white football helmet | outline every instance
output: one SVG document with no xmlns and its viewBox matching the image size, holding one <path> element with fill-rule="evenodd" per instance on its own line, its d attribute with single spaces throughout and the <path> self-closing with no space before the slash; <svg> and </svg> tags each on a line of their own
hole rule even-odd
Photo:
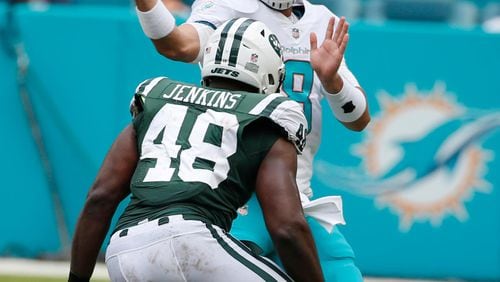
<svg viewBox="0 0 500 282">
<path fill-rule="evenodd" d="M 294 2 L 294 0 L 260 0 L 269 7 L 276 10 L 284 10 L 291 7 Z"/>
<path fill-rule="evenodd" d="M 264 23 L 247 18 L 236 18 L 228 21 L 220 26 L 210 37 L 204 51 L 203 62 L 201 73 L 204 81 L 210 77 L 222 77 L 232 79 L 252 86 L 258 88 L 260 93 L 268 94 L 278 92 L 284 78 L 285 68 L 283 63 L 281 46 L 275 34 L 271 32 Z"/>
</svg>

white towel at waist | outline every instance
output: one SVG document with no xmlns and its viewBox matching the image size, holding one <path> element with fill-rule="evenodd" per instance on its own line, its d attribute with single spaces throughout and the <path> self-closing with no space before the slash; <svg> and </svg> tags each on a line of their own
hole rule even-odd
<svg viewBox="0 0 500 282">
<path fill-rule="evenodd" d="M 330 233 L 332 232 L 335 225 L 338 224 L 346 224 L 343 216 L 342 205 L 342 198 L 339 196 L 327 196 L 316 199 L 311 201 L 306 196 L 301 194 L 301 198 L 304 214 L 313 218 L 317 220 L 320 225 L 321 225 Z"/>
</svg>

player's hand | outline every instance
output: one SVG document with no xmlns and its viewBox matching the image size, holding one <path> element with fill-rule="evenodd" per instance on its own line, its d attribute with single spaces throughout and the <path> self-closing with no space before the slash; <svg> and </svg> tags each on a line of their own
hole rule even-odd
<svg viewBox="0 0 500 282">
<path fill-rule="evenodd" d="M 338 70 L 341 64 L 347 45 L 349 38 L 348 30 L 349 26 L 344 17 L 340 18 L 336 29 L 334 33 L 335 18 L 333 16 L 329 21 L 324 40 L 320 47 L 317 46 L 317 36 L 314 32 L 310 34 L 310 46 L 311 44 L 310 60 L 312 67 L 316 72 L 325 90 L 330 93 L 338 93 L 342 88 L 343 84 L 342 80 L 338 74 Z"/>
</svg>

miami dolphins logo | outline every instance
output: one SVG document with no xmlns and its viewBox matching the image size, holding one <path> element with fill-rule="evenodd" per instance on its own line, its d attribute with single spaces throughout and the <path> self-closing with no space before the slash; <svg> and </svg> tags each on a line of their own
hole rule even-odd
<svg viewBox="0 0 500 282">
<path fill-rule="evenodd" d="M 381 110 L 373 119 L 362 142 L 353 146 L 352 154 L 362 159 L 360 168 L 342 168 L 324 161 L 318 161 L 315 165 L 315 172 L 323 183 L 332 186 L 344 188 L 362 195 L 373 197 L 376 205 L 381 209 L 388 208 L 400 217 L 399 229 L 407 232 L 415 222 L 429 222 L 434 226 L 440 226 L 445 217 L 453 216 L 460 221 L 467 221 L 468 215 L 464 204 L 473 199 L 475 193 L 490 193 L 492 186 L 484 177 L 487 163 L 493 159 L 494 153 L 482 147 L 482 142 L 490 132 L 500 128 L 500 112 L 489 112 L 468 110 L 454 100 L 452 93 L 448 93 L 444 83 L 436 83 L 429 92 L 419 91 L 413 83 L 406 86 L 404 94 L 399 98 L 382 91 L 377 96 Z"/>
</svg>

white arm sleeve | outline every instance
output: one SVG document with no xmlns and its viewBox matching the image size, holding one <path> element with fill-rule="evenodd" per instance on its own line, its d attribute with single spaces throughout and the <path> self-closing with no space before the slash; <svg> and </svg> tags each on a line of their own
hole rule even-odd
<svg viewBox="0 0 500 282">
<path fill-rule="evenodd" d="M 358 87 L 360 87 L 360 85 L 358 81 L 349 69 L 345 61 L 345 59 L 343 59 L 339 68 L 338 72 L 341 77 L 346 81 L 350 82 L 353 86 Z"/>
</svg>

